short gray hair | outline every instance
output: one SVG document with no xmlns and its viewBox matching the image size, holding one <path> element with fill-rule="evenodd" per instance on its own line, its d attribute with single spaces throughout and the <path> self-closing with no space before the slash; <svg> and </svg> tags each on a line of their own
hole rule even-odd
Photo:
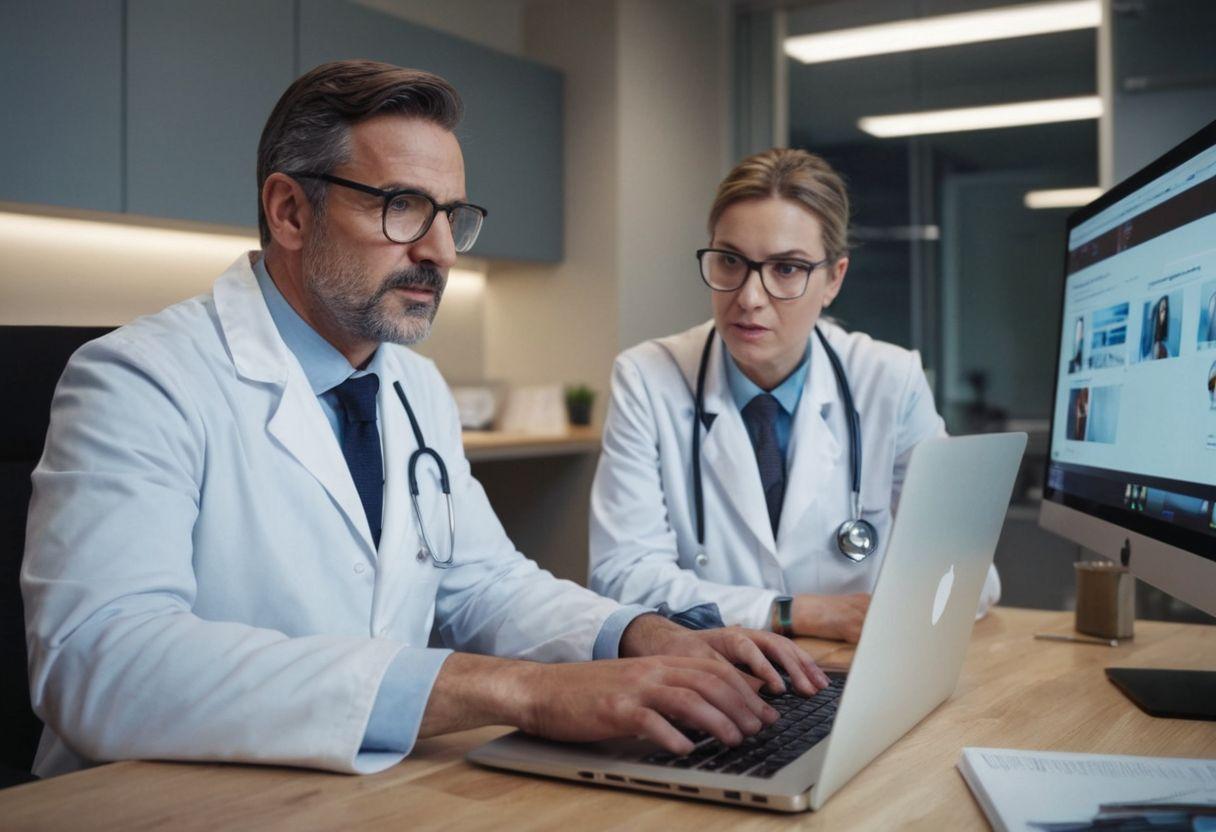
<svg viewBox="0 0 1216 832">
<path fill-rule="evenodd" d="M 257 170 L 259 231 L 263 247 L 271 241 L 260 193 L 268 176 L 275 172 L 301 172 L 328 173 L 349 159 L 349 130 L 352 125 L 378 114 L 391 113 L 424 119 L 453 132 L 462 117 L 462 103 L 458 92 L 444 79 L 431 73 L 368 60 L 347 60 L 322 64 L 295 80 L 279 99 L 263 130 L 258 147 Z M 298 181 L 315 210 L 323 213 L 326 182 L 314 179 L 303 179 Z"/>
</svg>

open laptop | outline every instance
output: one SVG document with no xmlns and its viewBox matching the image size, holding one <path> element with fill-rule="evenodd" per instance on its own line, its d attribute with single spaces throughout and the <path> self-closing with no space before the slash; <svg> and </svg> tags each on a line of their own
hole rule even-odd
<svg viewBox="0 0 1216 832">
<path fill-rule="evenodd" d="M 690 733 L 697 746 L 689 756 L 677 757 L 644 740 L 621 740 L 580 744 L 553 742 L 514 732 L 471 751 L 467 759 L 482 765 L 585 782 L 782 811 L 816 809 L 867 764 L 951 695 L 957 682 L 982 588 L 992 559 L 1026 441 L 1023 432 L 927 440 L 916 447 L 911 456 L 897 514 L 860 641 L 847 677 L 834 673 L 832 686 L 807 699 L 790 694 L 764 697 L 780 712 L 782 718 L 734 750 L 711 737 Z"/>
</svg>

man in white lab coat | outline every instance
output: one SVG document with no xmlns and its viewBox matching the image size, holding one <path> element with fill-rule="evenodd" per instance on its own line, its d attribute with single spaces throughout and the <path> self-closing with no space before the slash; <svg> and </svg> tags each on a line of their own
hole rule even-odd
<svg viewBox="0 0 1216 832">
<path fill-rule="evenodd" d="M 624 607 L 548 574 L 514 550 L 467 465 L 452 397 L 432 363 L 401 347 L 426 337 L 456 255 L 473 244 L 485 212 L 466 201 L 462 157 L 454 133 L 460 101 L 446 81 L 425 73 L 360 60 L 323 65 L 294 82 L 272 112 L 258 148 L 262 250 L 239 258 L 208 293 L 144 318 L 84 347 L 69 362 L 55 396 L 46 448 L 36 472 L 23 571 L 33 706 L 46 725 L 34 770 L 45 777 L 104 760 L 146 758 L 266 762 L 362 773 L 383 769 L 409 753 L 418 737 L 486 724 L 512 724 L 555 739 L 587 740 L 641 734 L 678 753 L 692 747 L 672 722 L 687 723 L 733 744 L 776 717 L 732 661 L 779 687 L 774 662 L 806 693 L 827 683 L 808 655 L 774 634 L 728 629 L 693 633 L 640 607 Z M 417 512 L 413 511 L 407 469 L 418 481 Z M 449 535 L 446 478 L 455 524 Z M 423 442 L 434 451 L 409 462 Z"/>
</svg>

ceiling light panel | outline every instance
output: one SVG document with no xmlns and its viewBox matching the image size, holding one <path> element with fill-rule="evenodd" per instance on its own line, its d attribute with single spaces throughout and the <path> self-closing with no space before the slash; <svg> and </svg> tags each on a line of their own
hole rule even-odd
<svg viewBox="0 0 1216 832">
<path fill-rule="evenodd" d="M 871 135 L 884 138 L 1002 128 L 1092 119 L 1100 118 L 1103 109 L 1101 99 L 1097 96 L 1080 97 L 1023 102 L 966 108 L 862 117 L 858 122 L 858 128 Z"/>
<path fill-rule="evenodd" d="M 1025 194 L 1023 202 L 1026 208 L 1033 209 L 1044 209 L 1077 207 L 1086 205 L 1098 198 L 1103 192 L 1102 188 L 1094 186 L 1062 189 L 1051 189 L 1030 191 Z"/>
<path fill-rule="evenodd" d="M 787 56 L 806 64 L 836 61 L 861 57 L 1099 27 L 1101 8 L 1099 0 L 1067 0 L 1063 2 L 1032 3 L 957 14 L 914 19 L 841 30 L 794 36 L 785 39 L 784 48 Z"/>
</svg>

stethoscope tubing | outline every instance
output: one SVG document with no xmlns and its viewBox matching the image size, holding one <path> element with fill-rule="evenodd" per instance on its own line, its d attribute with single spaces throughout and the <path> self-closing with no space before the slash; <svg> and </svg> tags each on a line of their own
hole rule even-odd
<svg viewBox="0 0 1216 832">
<path fill-rule="evenodd" d="M 445 463 L 438 452 L 426 445 L 420 426 L 409 402 L 399 381 L 393 381 L 393 387 L 405 410 L 416 441 L 417 447 L 410 456 L 407 466 L 407 478 L 413 512 L 423 546 L 420 555 L 423 560 L 428 554 L 434 565 L 439 568 L 447 568 L 453 565 L 455 541 L 454 507 L 448 474 Z M 420 490 L 418 484 L 416 471 L 418 462 L 423 456 L 429 456 L 435 462 L 440 478 L 441 490 L 446 500 L 450 546 L 446 559 L 438 558 L 426 532 L 419 501 Z"/>
</svg>

